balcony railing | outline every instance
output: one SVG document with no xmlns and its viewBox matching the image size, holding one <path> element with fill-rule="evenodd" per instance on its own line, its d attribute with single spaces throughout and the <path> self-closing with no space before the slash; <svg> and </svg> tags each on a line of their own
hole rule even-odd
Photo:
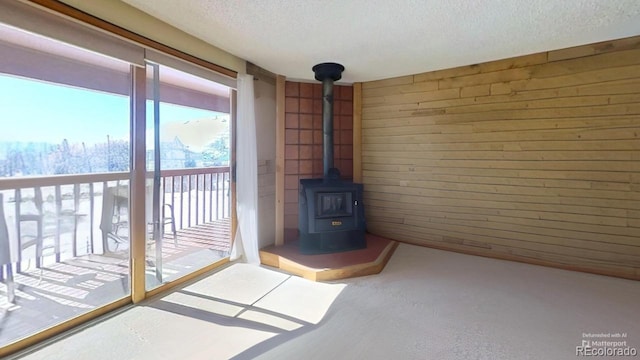
<svg viewBox="0 0 640 360">
<path fill-rule="evenodd" d="M 14 262 L 18 273 L 30 265 L 33 258 L 36 268 L 41 267 L 45 258 L 50 262 L 90 254 L 101 254 L 111 251 L 106 232 L 115 232 L 120 242 L 128 242 L 128 199 L 129 173 L 125 172 L 73 175 L 61 175 L 42 177 L 0 178 L 0 276 L 0 280 L 10 275 L 11 267 Z M 162 218 L 170 217 L 176 229 L 184 229 L 226 218 L 230 216 L 230 176 L 229 167 L 162 170 L 160 183 Z M 113 189 L 120 189 L 115 193 L 126 200 L 118 203 L 108 199 L 108 194 L 113 194 Z M 151 172 L 147 188 L 147 204 L 151 204 Z M 151 222 L 151 208 L 147 206 L 147 222 Z M 166 213 L 165 208 L 171 209 L 171 214 Z"/>
<path fill-rule="evenodd" d="M 180 209 L 176 226 L 181 229 L 216 220 L 230 217 L 229 197 L 230 191 L 230 178 L 229 167 L 165 170 L 161 172 L 161 187 L 165 200 L 164 204 L 169 204 L 175 209 Z"/>
</svg>

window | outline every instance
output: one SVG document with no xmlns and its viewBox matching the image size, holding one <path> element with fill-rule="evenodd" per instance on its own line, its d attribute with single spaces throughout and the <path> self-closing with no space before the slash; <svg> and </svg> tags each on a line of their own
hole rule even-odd
<svg viewBox="0 0 640 360">
<path fill-rule="evenodd" d="M 3 125 L 0 134 L 0 196 L 1 200 L 0 237 L 2 265 L 0 290 L 3 330 L 0 334 L 0 347 L 130 295 L 129 253 L 126 246 L 114 241 L 116 234 L 123 243 L 129 236 L 125 226 L 120 227 L 126 220 L 122 202 L 110 202 L 107 196 L 112 188 L 121 189 L 118 195 L 126 199 L 128 195 L 130 154 L 130 64 L 4 25 L 0 25 L 0 116 Z"/>
<path fill-rule="evenodd" d="M 23 2 L 0 2 L 0 239 L 0 344 L 0 357 L 7 347 L 42 331 L 51 334 L 68 328 L 70 319 L 88 313 L 93 317 L 105 312 L 108 304 L 122 304 L 144 297 L 145 293 L 131 288 L 129 284 L 143 282 L 152 289 L 225 258 L 230 245 L 230 88 L 236 80 L 48 13 Z M 147 273 L 132 273 L 130 263 L 140 260 L 147 263 Z M 147 65 L 148 85 L 138 79 Z M 149 91 L 145 106 L 138 106 L 145 89 Z M 146 236 L 135 236 L 137 229 L 146 229 Z"/>
<path fill-rule="evenodd" d="M 230 148 L 230 89 L 226 86 L 158 63 L 148 63 L 147 68 L 147 170 L 155 175 L 147 180 L 147 197 L 146 216 L 149 227 L 147 234 L 148 251 L 146 256 L 147 274 L 146 288 L 150 290 L 227 257 L 230 251 L 230 175 L 229 170 Z"/>
</svg>

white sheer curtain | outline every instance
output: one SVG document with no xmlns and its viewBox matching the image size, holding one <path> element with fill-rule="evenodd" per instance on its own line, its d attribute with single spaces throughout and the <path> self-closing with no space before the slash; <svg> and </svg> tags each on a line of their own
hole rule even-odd
<svg viewBox="0 0 640 360">
<path fill-rule="evenodd" d="M 241 259 L 246 262 L 259 265 L 258 232 L 257 211 L 258 207 L 257 182 L 257 145 L 254 102 L 254 83 L 253 76 L 245 74 L 238 74 L 237 87 L 238 94 L 237 105 L 236 160 L 236 184 L 237 202 L 236 206 L 238 222 L 238 226 L 231 254 L 231 260 Z"/>
</svg>

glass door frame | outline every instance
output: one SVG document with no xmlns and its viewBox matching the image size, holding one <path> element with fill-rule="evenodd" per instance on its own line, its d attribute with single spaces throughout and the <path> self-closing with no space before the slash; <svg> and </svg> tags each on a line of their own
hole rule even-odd
<svg viewBox="0 0 640 360">
<path fill-rule="evenodd" d="M 130 212 L 130 266 L 131 300 L 134 304 L 144 300 L 146 296 L 145 284 L 146 268 L 146 234 L 145 193 L 147 179 L 146 160 L 146 86 L 147 79 L 146 67 L 132 66 L 131 117 L 131 157 L 130 202 L 129 206 Z"/>
<path fill-rule="evenodd" d="M 126 28 L 118 28 L 92 14 L 80 11 L 70 6 L 57 2 L 37 1 L 37 6 L 46 9 L 50 14 L 41 17 L 33 4 L 20 5 L 18 20 L 41 18 L 46 21 L 27 21 L 22 24 L 32 24 L 34 29 L 40 28 L 40 24 L 49 24 L 53 21 L 54 26 L 61 26 L 66 29 L 65 23 L 60 23 L 61 16 L 72 19 L 71 31 L 58 32 L 66 39 L 72 34 L 71 38 L 79 39 L 74 35 L 80 33 L 85 40 L 101 34 L 121 38 L 128 44 L 116 41 L 116 46 L 122 46 L 127 56 L 124 61 L 135 65 L 131 65 L 130 120 L 130 149 L 129 190 L 130 251 L 129 258 L 130 295 L 126 296 L 34 334 L 28 337 L 0 347 L 0 357 L 15 353 L 27 347 L 49 339 L 61 333 L 127 305 L 141 302 L 147 297 L 166 291 L 170 288 L 188 281 L 228 262 L 228 257 L 173 282 L 165 284 L 148 292 L 145 288 L 146 266 L 146 243 L 145 190 L 147 177 L 146 166 L 146 68 L 138 62 L 127 60 L 134 58 L 142 59 L 149 49 L 160 52 L 218 74 L 223 78 L 236 79 L 237 72 L 185 52 L 168 47 L 162 43 L 145 38 Z M 231 157 L 230 166 L 232 175 L 230 181 L 231 243 L 235 235 L 236 229 L 235 143 L 236 119 L 236 91 L 231 88 L 231 124 L 230 145 Z M 83 43 L 90 48 L 93 40 Z M 9 2 L 3 6 L 14 6 Z M 81 26 L 80 32 L 75 26 Z"/>
<path fill-rule="evenodd" d="M 147 72 L 146 68 L 132 66 L 132 133 L 131 140 L 132 148 L 130 208 L 131 212 L 131 288 L 131 300 L 135 304 L 153 296 L 164 293 L 173 288 L 224 265 L 230 261 L 230 256 L 221 259 L 170 282 L 164 283 L 152 289 L 146 289 L 146 248 L 147 229 L 145 209 L 147 176 L 146 155 L 146 130 Z M 230 146 L 230 161 L 229 198 L 231 247 L 233 247 L 237 227 L 236 204 L 236 158 L 237 90 L 229 87 L 230 115 Z M 154 69 L 153 85 L 154 103 L 154 172 L 153 176 L 154 184 L 154 219 L 157 211 L 156 192 L 159 191 L 160 166 L 158 125 L 159 119 L 158 99 L 159 79 L 156 75 L 158 70 L 158 63 L 148 62 Z M 162 271 L 161 258 L 161 248 L 156 245 L 156 277 Z"/>
</svg>

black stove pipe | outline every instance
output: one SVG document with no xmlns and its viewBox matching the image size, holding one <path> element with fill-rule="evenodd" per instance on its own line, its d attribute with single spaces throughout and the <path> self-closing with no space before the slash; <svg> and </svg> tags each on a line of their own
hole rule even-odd
<svg viewBox="0 0 640 360">
<path fill-rule="evenodd" d="M 327 179 L 330 175 L 330 171 L 334 166 L 333 117 L 333 85 L 334 81 L 340 80 L 345 67 L 336 63 L 321 63 L 312 68 L 315 74 L 315 80 L 322 81 L 323 89 L 323 103 L 322 107 L 323 127 L 323 164 L 324 178 Z"/>
</svg>

